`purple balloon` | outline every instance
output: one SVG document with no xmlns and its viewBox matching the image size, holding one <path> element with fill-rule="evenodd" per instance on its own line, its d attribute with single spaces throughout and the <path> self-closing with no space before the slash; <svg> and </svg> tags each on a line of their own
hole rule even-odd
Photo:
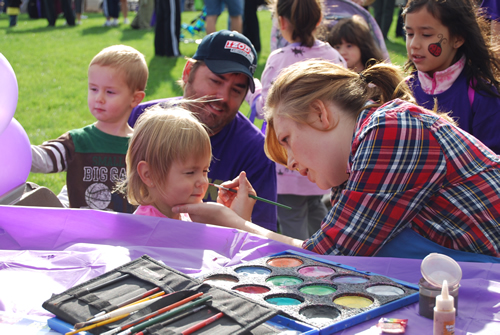
<svg viewBox="0 0 500 335">
<path fill-rule="evenodd" d="M 26 181 L 30 172 L 32 159 L 30 142 L 27 134 L 19 122 L 13 117 L 7 127 L 0 136 L 0 152 L 3 158 L 2 159 L 3 164 L 0 164 L 0 197 L 17 187 L 24 184 Z"/>
<path fill-rule="evenodd" d="M 12 119 L 16 109 L 18 98 L 18 86 L 16 77 L 14 71 L 12 67 L 6 58 L 0 52 L 0 135 L 5 130 L 10 123 Z"/>
</svg>

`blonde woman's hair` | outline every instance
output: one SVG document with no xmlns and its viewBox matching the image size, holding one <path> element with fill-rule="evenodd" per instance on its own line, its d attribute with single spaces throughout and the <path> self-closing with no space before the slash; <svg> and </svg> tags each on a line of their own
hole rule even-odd
<svg viewBox="0 0 500 335">
<path fill-rule="evenodd" d="M 180 105 L 191 102 L 184 100 L 175 101 L 151 106 L 140 116 L 134 128 L 134 133 L 130 142 L 126 157 L 127 173 L 127 179 L 118 185 L 117 191 L 127 194 L 128 201 L 134 205 L 147 205 L 153 203 L 148 188 L 141 179 L 137 171 L 138 162 L 144 161 L 148 163 L 150 168 L 150 176 L 154 184 L 159 186 L 163 185 L 165 179 L 174 161 L 179 160 L 183 162 L 192 157 L 206 157 L 211 160 L 211 147 L 210 138 L 206 128 L 192 113 Z M 161 193 L 162 187 L 159 187 Z"/>
<path fill-rule="evenodd" d="M 312 102 L 320 100 L 326 103 L 332 102 L 345 113 L 356 118 L 370 100 L 374 102 L 370 107 L 376 107 L 390 100 L 397 98 L 411 102 L 415 102 L 410 90 L 406 84 L 400 68 L 394 65 L 379 63 L 367 68 L 359 74 L 327 61 L 316 59 L 312 59 L 295 63 L 282 71 L 270 89 L 268 95 L 265 108 L 268 125 L 266 130 L 265 151 L 268 157 L 275 162 L 286 166 L 288 158 L 285 150 L 278 141 L 274 127 L 274 119 L 278 116 L 285 116 L 301 124 L 306 124 Z"/>
<path fill-rule="evenodd" d="M 114 45 L 104 49 L 95 56 L 89 64 L 89 69 L 92 65 L 107 66 L 124 73 L 127 85 L 133 92 L 138 91 L 145 91 L 149 73 L 147 64 L 144 55 L 132 47 L 124 45 Z"/>
</svg>

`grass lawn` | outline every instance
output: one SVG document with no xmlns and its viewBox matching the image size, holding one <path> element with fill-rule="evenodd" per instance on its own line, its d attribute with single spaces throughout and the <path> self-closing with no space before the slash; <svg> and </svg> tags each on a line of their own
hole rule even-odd
<svg viewBox="0 0 500 335">
<path fill-rule="evenodd" d="M 87 70 L 89 62 L 102 48 L 115 44 L 125 44 L 134 47 L 145 55 L 150 72 L 145 101 L 183 94 L 176 82 L 181 76 L 185 62 L 183 58 L 155 57 L 154 52 L 154 30 L 134 30 L 127 25 L 111 28 L 102 26 L 105 20 L 101 13 L 86 13 L 89 18 L 84 20 L 82 25 L 73 27 L 63 26 L 65 19 L 59 18 L 55 27 L 47 27 L 47 19 L 30 19 L 27 14 L 21 14 L 18 19 L 18 27 L 8 28 L 8 16 L 2 12 L 0 16 L 0 52 L 8 59 L 16 74 L 19 90 L 17 110 L 14 116 L 23 126 L 32 144 L 40 144 L 46 140 L 56 138 L 70 129 L 80 128 L 95 121 L 87 108 Z M 260 78 L 270 51 L 271 14 L 267 11 L 259 11 L 262 50 L 259 56 L 256 77 Z M 57 194 L 65 182 L 65 173 L 47 174 L 30 174 L 28 180 L 47 187 Z M 391 38 L 386 42 L 393 63 L 402 65 L 406 58 L 406 52 L 402 38 Z M 184 56 L 192 56 L 197 48 L 196 43 L 182 43 L 179 48 Z M 181 21 L 188 23 L 200 13 L 197 12 L 183 12 Z M 223 29 L 227 24 L 227 11 L 218 18 L 218 29 Z M 241 109 L 242 113 L 248 113 L 249 107 L 245 102 Z M 389 35 L 394 37 L 394 24 Z M 135 13 L 129 13 L 130 20 L 134 18 Z"/>
</svg>

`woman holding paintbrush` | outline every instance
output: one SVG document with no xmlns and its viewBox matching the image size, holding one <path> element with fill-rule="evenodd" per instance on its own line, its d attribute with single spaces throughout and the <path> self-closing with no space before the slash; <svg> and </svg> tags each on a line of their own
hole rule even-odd
<svg viewBox="0 0 500 335">
<path fill-rule="evenodd" d="M 271 88 L 266 103 L 266 119 L 268 123 L 265 146 L 266 153 L 274 161 L 300 172 L 324 190 L 332 188 L 332 209 L 322 222 L 321 229 L 305 242 L 269 231 L 241 218 L 229 209 L 212 203 L 175 206 L 172 210 L 177 213 L 186 212 L 195 221 L 236 228 L 321 254 L 373 256 L 390 249 L 389 256 L 412 258 L 407 243 L 411 243 L 424 254 L 436 251 L 451 255 L 487 255 L 496 261 L 500 255 L 500 157 L 472 136 L 462 131 L 447 116 L 417 107 L 398 67 L 387 64 L 378 64 L 356 73 L 329 62 L 314 60 L 297 63 L 282 71 Z M 244 195 L 249 185 L 241 185 L 238 192 Z M 234 201 L 243 202 L 247 200 L 242 196 Z"/>
</svg>

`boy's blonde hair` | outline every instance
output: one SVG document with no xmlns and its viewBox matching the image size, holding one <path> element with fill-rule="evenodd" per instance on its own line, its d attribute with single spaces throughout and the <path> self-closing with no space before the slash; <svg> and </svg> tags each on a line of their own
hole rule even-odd
<svg viewBox="0 0 500 335">
<path fill-rule="evenodd" d="M 179 160 L 184 162 L 191 157 L 207 157 L 211 160 L 211 142 L 206 128 L 192 113 L 179 105 L 186 102 L 186 100 L 177 100 L 175 101 L 151 106 L 140 116 L 134 128 L 134 133 L 130 142 L 126 157 L 127 179 L 118 189 L 127 193 L 128 201 L 134 205 L 147 205 L 153 202 L 147 187 L 140 178 L 137 169 L 139 162 L 144 161 L 148 163 L 150 168 L 150 175 L 155 185 L 162 185 L 174 161 Z"/>
<path fill-rule="evenodd" d="M 327 61 L 316 59 L 312 59 L 295 63 L 282 71 L 270 89 L 268 95 L 265 108 L 268 125 L 266 130 L 265 151 L 270 159 L 286 167 L 288 159 L 286 151 L 277 139 L 274 127 L 274 120 L 278 115 L 287 117 L 300 124 L 308 124 L 308 116 L 311 111 L 311 105 L 315 100 L 320 100 L 326 103 L 332 102 L 345 113 L 355 118 L 363 109 L 367 108 L 366 103 L 371 100 L 375 103 L 371 106 L 378 106 L 390 100 L 397 98 L 411 102 L 415 102 L 411 92 L 405 82 L 400 68 L 396 66 L 382 63 L 376 64 L 366 69 L 359 74 L 336 64 Z"/>
<path fill-rule="evenodd" d="M 144 55 L 132 47 L 124 45 L 114 45 L 104 49 L 95 56 L 89 64 L 89 69 L 91 65 L 108 66 L 124 73 L 127 86 L 134 92 L 137 91 L 145 91 L 149 72 Z"/>
</svg>

